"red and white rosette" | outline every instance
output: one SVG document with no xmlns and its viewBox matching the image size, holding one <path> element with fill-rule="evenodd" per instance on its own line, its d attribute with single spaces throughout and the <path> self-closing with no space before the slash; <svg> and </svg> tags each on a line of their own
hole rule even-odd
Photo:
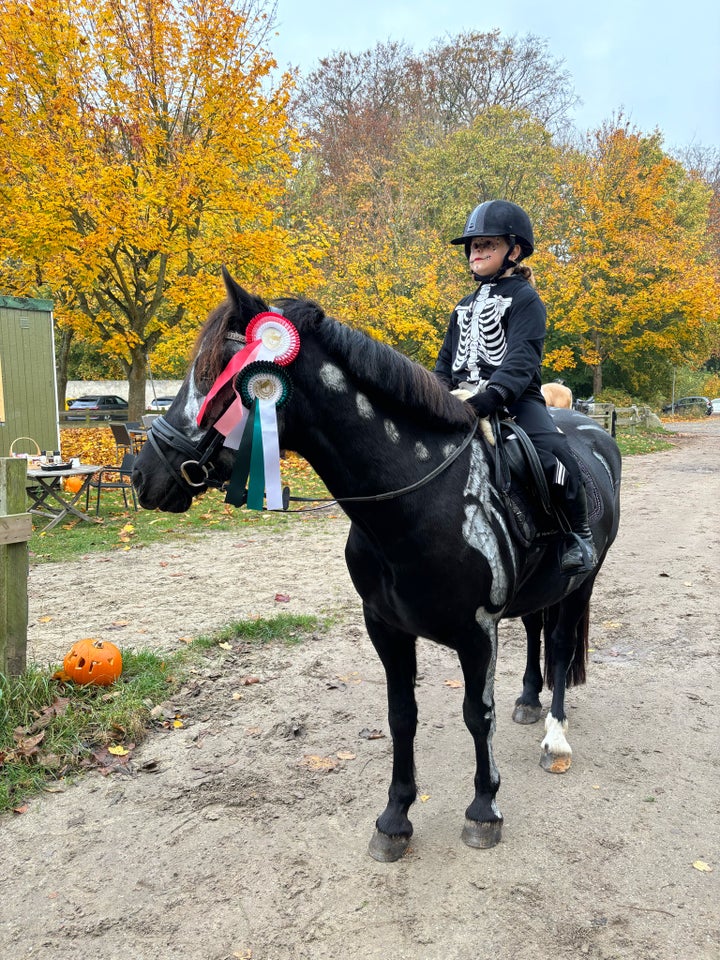
<svg viewBox="0 0 720 960">
<path fill-rule="evenodd" d="M 248 325 L 246 335 L 248 344 L 258 341 L 262 341 L 262 347 L 257 359 L 270 360 L 281 366 L 289 365 L 297 356 L 300 348 L 300 338 L 296 328 L 285 316 L 272 312 L 263 312 L 255 316 Z"/>
</svg>

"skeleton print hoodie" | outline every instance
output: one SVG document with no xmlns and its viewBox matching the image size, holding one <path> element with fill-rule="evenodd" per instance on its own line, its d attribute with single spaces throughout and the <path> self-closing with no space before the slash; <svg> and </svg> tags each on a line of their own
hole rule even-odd
<svg viewBox="0 0 720 960">
<path fill-rule="evenodd" d="M 480 284 L 474 293 L 460 301 L 453 312 L 434 372 L 451 390 L 463 382 L 474 384 L 482 380 L 499 391 L 508 405 L 527 394 L 542 401 L 540 371 L 546 324 L 546 309 L 534 288 L 523 276 L 515 274 L 497 281 Z"/>
</svg>

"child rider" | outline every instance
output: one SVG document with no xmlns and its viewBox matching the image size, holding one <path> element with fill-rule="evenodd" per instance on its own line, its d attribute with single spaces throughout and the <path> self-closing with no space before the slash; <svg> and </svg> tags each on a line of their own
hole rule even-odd
<svg viewBox="0 0 720 960">
<path fill-rule="evenodd" d="M 479 204 L 468 216 L 463 233 L 450 243 L 463 244 L 473 278 L 479 284 L 475 291 L 461 300 L 453 312 L 434 372 L 451 390 L 461 386 L 474 392 L 467 400 L 479 417 L 487 417 L 505 407 L 534 443 L 548 481 L 551 496 L 567 517 L 573 533 L 564 544 L 560 570 L 567 575 L 591 571 L 598 561 L 588 521 L 586 494 L 580 471 L 564 434 L 557 428 L 549 414 L 541 390 L 541 361 L 546 328 L 546 310 L 532 283 L 532 271 L 519 262 L 534 252 L 533 228 L 525 210 L 507 200 L 492 200 Z"/>
</svg>

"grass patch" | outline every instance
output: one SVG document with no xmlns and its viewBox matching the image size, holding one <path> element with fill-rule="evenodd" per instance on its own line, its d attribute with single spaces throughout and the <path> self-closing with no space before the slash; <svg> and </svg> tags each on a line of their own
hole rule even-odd
<svg viewBox="0 0 720 960">
<path fill-rule="evenodd" d="M 21 677 L 9 678 L 0 673 L 0 814 L 22 809 L 25 802 L 42 790 L 60 789 L 61 782 L 91 768 L 123 766 L 131 759 L 133 747 L 142 741 L 151 725 L 153 708 L 170 698 L 211 649 L 238 639 L 250 644 L 283 641 L 294 645 L 330 623 L 316 617 L 282 614 L 272 618 L 232 623 L 213 633 L 199 637 L 183 648 L 167 654 L 122 650 L 123 673 L 116 683 L 109 687 L 79 686 L 54 679 L 53 668 L 30 667 Z"/>
<path fill-rule="evenodd" d="M 200 636 L 196 643 L 211 646 L 221 643 L 229 643 L 236 639 L 251 643 L 259 643 L 264 644 L 282 639 L 288 645 L 297 644 L 318 629 L 320 622 L 317 617 L 306 615 L 281 614 L 268 619 L 260 618 L 252 620 L 231 622 L 209 636 Z M 323 622 L 323 628 L 329 626 L 331 621 L 326 618 Z"/>
<path fill-rule="evenodd" d="M 70 560 L 96 552 L 112 550 L 127 550 L 160 542 L 191 541 L 210 530 L 233 531 L 245 536 L 257 528 L 282 533 L 289 524 L 312 524 L 328 516 L 327 512 L 320 513 L 311 511 L 299 514 L 253 511 L 228 505 L 224 501 L 224 494 L 217 490 L 209 490 L 196 499 L 187 513 L 175 514 L 153 511 L 127 509 L 119 492 L 111 491 L 102 494 L 99 521 L 92 524 L 74 519 L 47 532 L 42 529 L 47 521 L 38 517 L 29 545 L 32 563 Z M 295 456 L 283 461 L 282 477 L 294 496 L 328 498 L 328 491 L 306 462 Z M 342 511 L 338 507 L 332 516 L 340 516 Z M 90 513 L 94 516 L 94 505 L 91 498 Z"/>
<path fill-rule="evenodd" d="M 623 456 L 628 456 L 645 454 L 672 449 L 673 444 L 668 438 L 672 436 L 661 427 L 649 428 L 637 427 L 634 432 L 618 430 L 616 440 Z"/>
</svg>

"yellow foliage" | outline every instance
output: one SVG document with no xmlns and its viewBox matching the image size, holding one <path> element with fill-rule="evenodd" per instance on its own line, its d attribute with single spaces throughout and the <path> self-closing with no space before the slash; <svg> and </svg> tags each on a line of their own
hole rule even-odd
<svg viewBox="0 0 720 960">
<path fill-rule="evenodd" d="M 293 83 L 290 74 L 270 83 L 274 60 L 262 46 L 267 16 L 263 7 L 222 0 L 202 0 L 185 6 L 170 0 L 73 0 L 0 0 L 0 154 L 2 165 L 0 208 L 6 245 L 0 263 L 0 284 L 15 296 L 41 292 L 54 298 L 57 319 L 130 367 L 144 367 L 146 354 L 173 332 L 173 349 L 185 352 L 199 325 L 218 300 L 219 265 L 226 263 L 243 282 L 266 283 L 282 264 L 283 276 L 311 282 L 319 252 L 313 235 L 306 243 L 301 228 L 293 229 L 291 263 L 283 249 L 289 232 L 280 225 L 280 202 L 292 173 L 298 138 L 287 122 L 286 110 Z"/>
<path fill-rule="evenodd" d="M 542 199 L 548 214 L 538 230 L 538 252 L 534 260 L 539 289 L 549 308 L 550 332 L 547 342 L 546 364 L 558 371 L 581 362 L 598 369 L 608 359 L 626 371 L 629 387 L 650 381 L 658 364 L 705 359 L 720 346 L 720 286 L 716 271 L 709 270 L 704 249 L 710 198 L 709 189 L 690 179 L 680 165 L 661 151 L 658 137 L 646 138 L 621 126 L 598 131 L 589 139 L 584 151 L 564 154 L 554 175 L 562 189 L 548 183 Z"/>
</svg>

